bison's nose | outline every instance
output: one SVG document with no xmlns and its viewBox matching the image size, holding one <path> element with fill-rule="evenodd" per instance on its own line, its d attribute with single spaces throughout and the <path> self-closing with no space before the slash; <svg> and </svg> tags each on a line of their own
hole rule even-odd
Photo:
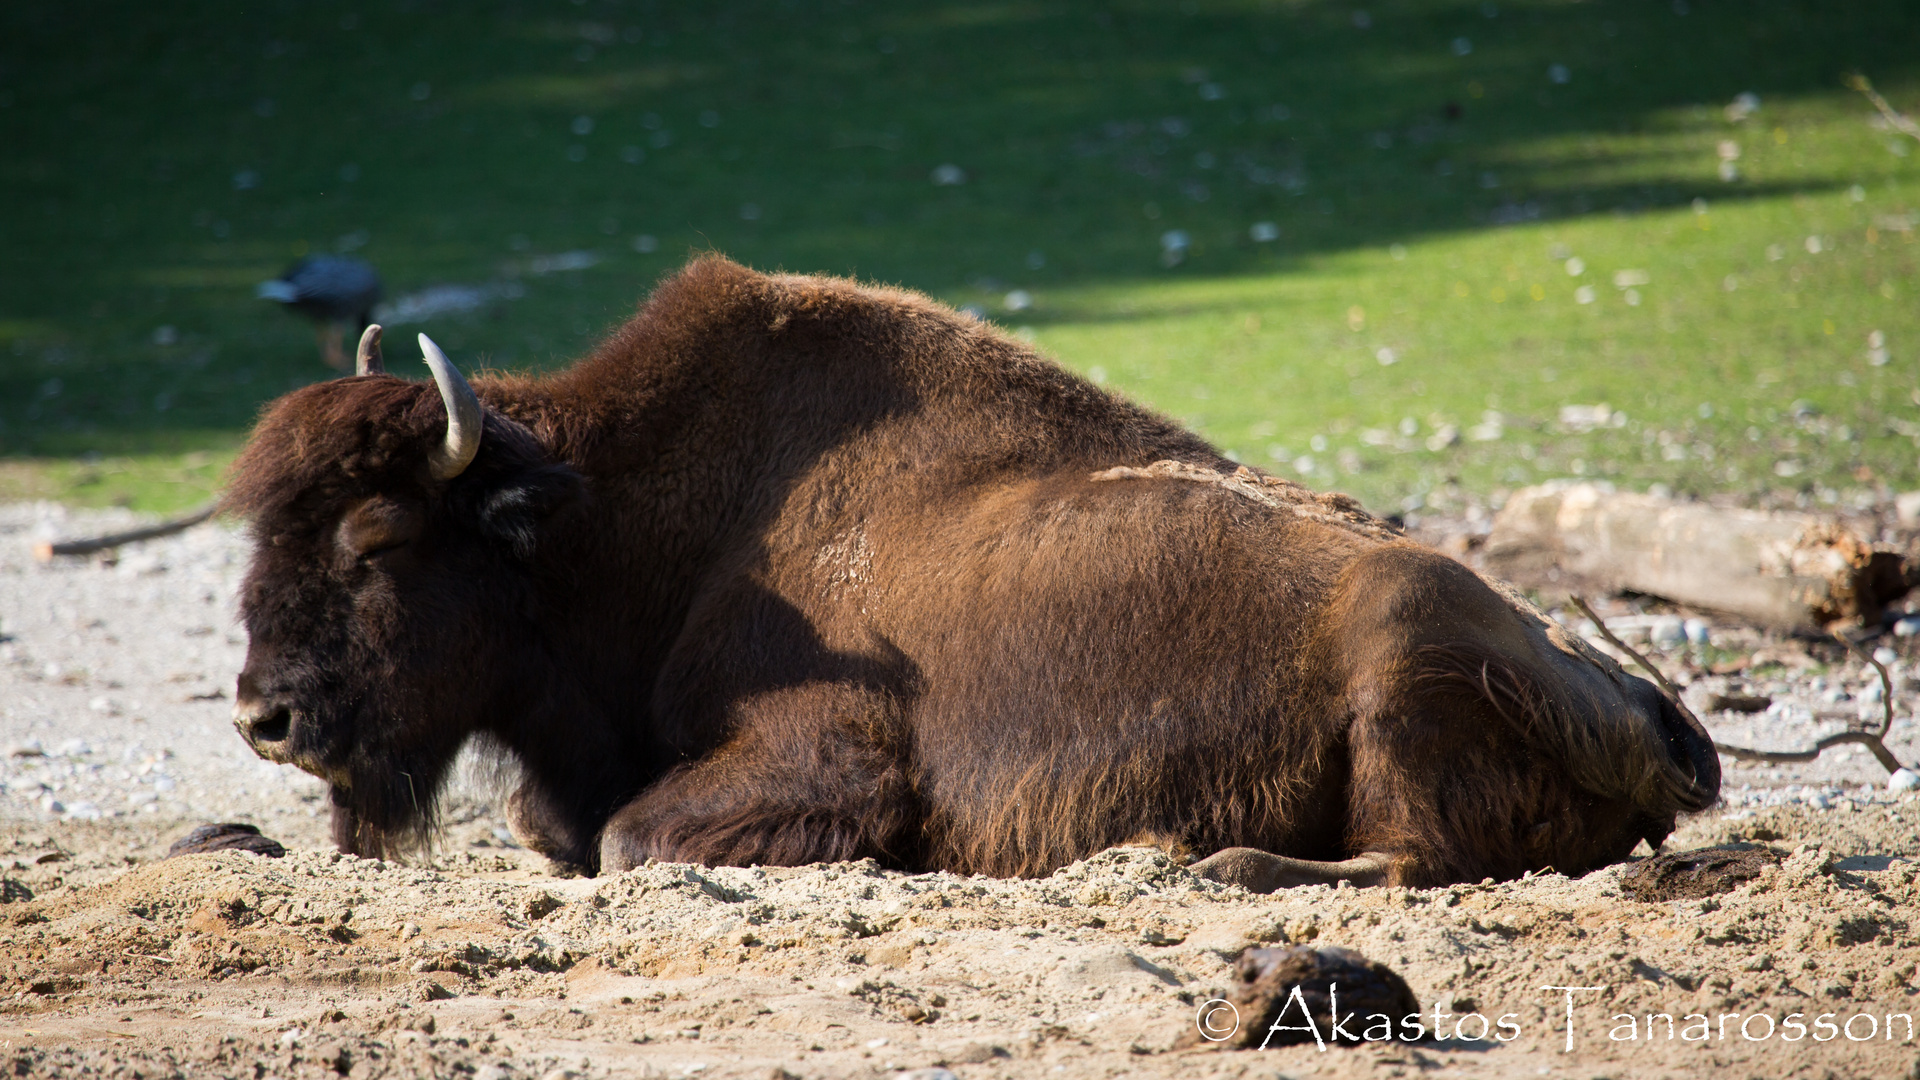
<svg viewBox="0 0 1920 1080">
<path fill-rule="evenodd" d="M 239 681 L 233 713 L 233 723 L 240 734 L 261 757 L 277 761 L 285 761 L 288 741 L 292 733 L 293 719 L 291 709 L 261 694 L 248 676 L 243 673 Z"/>
<path fill-rule="evenodd" d="M 233 721 L 240 734 L 259 755 L 270 759 L 276 759 L 283 750 L 292 730 L 292 713 L 287 707 L 260 702 L 242 702 L 235 705 Z"/>
</svg>

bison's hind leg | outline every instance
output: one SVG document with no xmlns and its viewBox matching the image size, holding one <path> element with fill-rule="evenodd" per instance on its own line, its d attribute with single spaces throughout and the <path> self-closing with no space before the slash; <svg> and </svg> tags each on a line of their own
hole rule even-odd
<svg viewBox="0 0 1920 1080">
<path fill-rule="evenodd" d="M 1388 884 L 1393 874 L 1393 857 L 1380 853 L 1367 853 L 1342 861 L 1318 861 L 1279 856 L 1253 848 L 1237 847 L 1222 850 L 1187 867 L 1198 876 L 1226 884 L 1239 884 L 1254 893 L 1270 893 L 1279 889 L 1314 884 L 1335 884 L 1345 880 L 1358 888 Z"/>
</svg>

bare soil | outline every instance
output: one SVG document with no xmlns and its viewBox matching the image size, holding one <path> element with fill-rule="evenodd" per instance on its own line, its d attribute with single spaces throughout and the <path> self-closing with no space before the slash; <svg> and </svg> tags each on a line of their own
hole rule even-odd
<svg viewBox="0 0 1920 1080">
<path fill-rule="evenodd" d="M 772 870 L 656 864 L 607 879 L 559 878 L 509 839 L 476 770 L 450 798 L 449 825 L 435 852 L 408 865 L 353 859 L 328 850 L 318 781 L 253 759 L 225 718 L 244 643 L 230 606 L 245 549 L 231 529 L 215 523 L 99 559 L 35 565 L 26 544 L 38 534 L 107 531 L 132 519 L 20 504 L 0 511 L 0 967 L 0 1074 L 259 1077 L 862 1076 L 942 1067 L 961 1077 L 1238 1076 L 1920 1077 L 1920 1043 L 1900 1017 L 1920 1013 L 1915 983 L 1919 799 L 1896 791 L 1865 754 L 1830 755 L 1806 766 L 1728 767 L 1725 803 L 1684 823 L 1666 850 L 1747 843 L 1779 857 L 1748 857 L 1717 895 L 1656 902 L 1629 898 L 1618 866 L 1574 881 L 1559 875 L 1429 890 L 1305 888 L 1265 897 L 1198 879 L 1155 849 L 1114 849 L 1035 881 L 897 874 L 861 863 Z M 1208 1001 L 1231 996 L 1234 962 L 1249 945 L 1339 945 L 1391 966 L 1419 1000 L 1425 1041 L 1232 1050 L 1190 1034 Z M 1708 714 L 1716 735 L 1783 747 L 1860 719 L 1869 673 L 1843 655 L 1716 626 L 1716 654 L 1671 659 L 1700 703 L 1710 694 L 1768 696 L 1772 712 Z M 213 821 L 250 822 L 291 850 L 279 860 L 236 851 L 163 858 L 169 843 Z M 1895 753 L 1914 760 L 1906 643 L 1886 640 L 1901 651 Z M 1709 660 L 1739 653 L 1747 667 L 1713 676 Z"/>
</svg>

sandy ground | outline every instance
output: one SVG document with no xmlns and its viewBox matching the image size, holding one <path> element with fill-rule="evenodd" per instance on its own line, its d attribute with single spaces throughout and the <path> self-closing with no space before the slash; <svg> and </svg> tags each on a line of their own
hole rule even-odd
<svg viewBox="0 0 1920 1080">
<path fill-rule="evenodd" d="M 1751 883 L 1712 899 L 1646 903 L 1621 895 L 1620 870 L 1429 890 L 1311 888 L 1265 897 L 1199 880 L 1155 850 L 1117 849 L 1033 882 L 890 873 L 862 864 L 759 870 L 653 865 L 611 879 L 558 879 L 511 841 L 477 784 L 459 790 L 438 852 L 409 866 L 352 859 L 328 851 L 320 783 L 253 758 L 227 724 L 232 682 L 245 648 L 231 609 L 245 546 L 218 523 L 97 559 L 34 564 L 29 539 L 109 530 L 129 517 L 17 504 L 0 509 L 0 1075 L 245 1076 L 249 1077 L 862 1076 L 941 1068 L 963 1077 L 1219 1076 L 1920 1077 L 1920 1040 L 1900 1017 L 1920 1013 L 1915 978 L 1919 800 L 1886 789 L 1884 772 L 1864 753 L 1829 755 L 1813 765 L 1751 768 L 1728 762 L 1724 804 L 1684 823 L 1667 850 L 1743 841 L 1775 848 L 1784 860 Z M 1440 1041 L 1234 1051 L 1185 1044 L 1205 1003 L 1228 995 L 1232 961 L 1250 944 L 1344 945 L 1390 965 L 1410 983 Z M 1694 677 L 1688 698 L 1747 692 L 1772 699 L 1768 712 L 1707 715 L 1718 737 L 1782 749 L 1878 712 L 1866 668 L 1839 655 L 1715 626 L 1713 655 L 1782 660 L 1768 668 Z M 162 860 L 168 843 L 205 821 L 250 821 L 292 849 L 279 860 L 231 852 Z M 1895 753 L 1914 761 L 1910 640 L 1886 638 L 1897 655 Z"/>
</svg>

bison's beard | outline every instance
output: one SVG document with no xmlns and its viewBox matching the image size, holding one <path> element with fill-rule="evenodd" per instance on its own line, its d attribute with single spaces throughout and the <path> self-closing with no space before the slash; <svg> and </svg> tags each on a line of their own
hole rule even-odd
<svg viewBox="0 0 1920 1080">
<path fill-rule="evenodd" d="M 439 777 L 396 770 L 376 777 L 356 776 L 350 784 L 330 784 L 332 837 L 338 851 L 364 858 L 393 859 L 427 850 L 437 830 Z"/>
<path fill-rule="evenodd" d="M 482 732 L 450 744 L 435 744 L 397 758 L 374 753 L 322 778 L 329 780 L 332 840 L 339 851 L 359 857 L 396 860 L 413 855 L 429 854 L 441 824 L 440 807 L 449 788 L 457 788 L 497 804 L 519 786 L 524 774 L 518 759 L 503 743 Z"/>
</svg>

